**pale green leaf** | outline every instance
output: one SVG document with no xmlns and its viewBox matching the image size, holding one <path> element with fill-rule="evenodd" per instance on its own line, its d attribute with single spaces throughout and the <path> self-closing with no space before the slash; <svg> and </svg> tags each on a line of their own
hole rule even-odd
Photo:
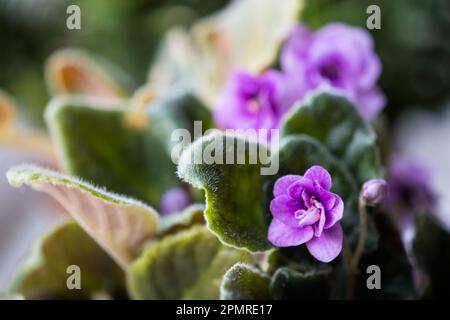
<svg viewBox="0 0 450 320">
<path fill-rule="evenodd" d="M 156 234 L 158 226 L 158 215 L 154 209 L 138 201 L 108 192 L 81 180 L 28 164 L 11 168 L 7 173 L 8 182 L 14 186 L 29 185 L 34 189 L 49 194 L 58 201 L 61 205 L 86 231 L 90 235 L 122 266 L 126 266 L 134 257 L 136 251 L 144 241 L 150 239 Z"/>
</svg>

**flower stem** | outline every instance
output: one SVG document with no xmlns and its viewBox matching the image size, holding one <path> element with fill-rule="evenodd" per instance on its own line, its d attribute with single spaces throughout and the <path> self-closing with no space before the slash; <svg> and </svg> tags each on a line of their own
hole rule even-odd
<svg viewBox="0 0 450 320">
<path fill-rule="evenodd" d="M 367 233 L 367 219 L 366 202 L 362 196 L 360 196 L 359 199 L 359 209 L 360 227 L 360 231 L 356 249 L 355 250 L 352 261 L 352 266 L 355 271 L 359 270 L 358 269 L 359 261 L 363 252 L 366 243 Z"/>
<path fill-rule="evenodd" d="M 352 262 L 352 257 L 350 249 L 345 237 L 344 236 L 343 243 L 343 253 L 344 261 L 347 272 L 347 288 L 346 293 L 347 299 L 352 299 L 355 285 L 355 279 L 356 273 L 353 267 Z"/>
</svg>

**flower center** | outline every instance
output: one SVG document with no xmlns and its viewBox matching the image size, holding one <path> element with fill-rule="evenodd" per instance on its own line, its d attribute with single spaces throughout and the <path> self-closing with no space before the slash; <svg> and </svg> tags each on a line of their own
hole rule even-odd
<svg viewBox="0 0 450 320">
<path fill-rule="evenodd" d="M 248 107 L 247 105 L 248 111 L 250 111 L 252 113 L 256 113 L 261 109 L 261 105 L 257 96 L 251 98 L 248 103 Z"/>
<path fill-rule="evenodd" d="M 316 224 L 321 218 L 321 209 L 317 208 L 318 207 L 311 206 L 308 210 L 304 211 L 300 211 L 295 213 L 295 218 L 298 220 L 299 226 L 303 226 Z"/>
<path fill-rule="evenodd" d="M 338 66 L 334 63 L 327 63 L 320 69 L 320 73 L 323 77 L 328 79 L 332 81 L 338 80 L 339 76 L 339 70 Z"/>
</svg>

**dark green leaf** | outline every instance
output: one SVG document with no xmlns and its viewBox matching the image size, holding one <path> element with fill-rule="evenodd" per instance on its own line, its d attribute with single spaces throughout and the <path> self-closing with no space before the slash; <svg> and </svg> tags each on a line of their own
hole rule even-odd
<svg viewBox="0 0 450 320">
<path fill-rule="evenodd" d="M 345 97 L 330 93 L 320 91 L 312 96 L 308 99 L 295 107 L 284 119 L 282 125 L 282 136 L 297 134 L 304 134 L 313 137 L 326 146 L 329 151 L 341 161 L 347 165 L 359 184 L 360 184 L 370 179 L 383 176 L 380 167 L 378 151 L 376 145 L 376 135 L 370 126 L 363 120 L 354 106 Z"/>
<path fill-rule="evenodd" d="M 325 270 L 306 272 L 307 273 L 301 272 L 287 268 L 279 268 L 272 277 L 270 288 L 274 299 L 279 300 L 284 300 L 288 299 L 293 300 L 307 300 L 328 299 L 330 295 L 330 270 Z"/>
<path fill-rule="evenodd" d="M 450 260 L 450 233 L 445 230 L 430 216 L 423 214 L 417 218 L 417 233 L 413 243 L 414 251 L 419 267 L 429 276 L 430 280 L 428 291 L 428 298 L 450 299 L 450 276 L 449 272 Z"/>
<path fill-rule="evenodd" d="M 375 222 L 377 228 L 380 232 L 379 245 L 376 251 L 363 256 L 359 264 L 359 275 L 357 279 L 357 287 L 354 297 L 358 299 L 413 299 L 416 297 L 412 274 L 412 269 L 398 232 L 388 217 L 381 213 L 376 216 Z M 372 265 L 376 265 L 380 268 L 381 276 L 381 290 L 374 289 L 369 290 L 367 284 L 367 280 L 373 273 L 367 273 L 367 268 Z"/>
<path fill-rule="evenodd" d="M 151 103 L 148 110 L 149 120 L 152 126 L 153 132 L 159 136 L 161 141 L 164 141 L 167 145 L 169 153 L 172 153 L 174 145 L 180 143 L 172 137 L 174 130 L 181 129 L 187 129 L 191 135 L 191 139 L 183 146 L 185 147 L 197 138 L 201 136 L 207 130 L 213 127 L 211 111 L 205 107 L 187 87 L 183 86 L 179 86 L 172 89 L 160 98 Z M 197 132 L 194 131 L 194 121 L 197 121 L 197 125 L 201 126 Z"/>
</svg>

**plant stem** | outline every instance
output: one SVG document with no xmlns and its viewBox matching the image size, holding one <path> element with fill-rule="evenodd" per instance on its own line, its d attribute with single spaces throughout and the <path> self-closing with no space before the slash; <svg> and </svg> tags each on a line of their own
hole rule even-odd
<svg viewBox="0 0 450 320">
<path fill-rule="evenodd" d="M 359 199 L 359 209 L 360 227 L 360 231 L 356 249 L 353 256 L 352 262 L 352 266 L 355 271 L 359 270 L 358 269 L 359 261 L 363 252 L 365 246 L 367 235 L 367 219 L 366 202 L 362 196 L 360 196 Z"/>
<path fill-rule="evenodd" d="M 346 293 L 347 299 L 352 299 L 354 290 L 356 273 L 353 267 L 352 262 L 352 257 L 350 249 L 345 237 L 344 236 L 343 243 L 343 253 L 344 261 L 347 271 L 347 291 Z"/>
</svg>

